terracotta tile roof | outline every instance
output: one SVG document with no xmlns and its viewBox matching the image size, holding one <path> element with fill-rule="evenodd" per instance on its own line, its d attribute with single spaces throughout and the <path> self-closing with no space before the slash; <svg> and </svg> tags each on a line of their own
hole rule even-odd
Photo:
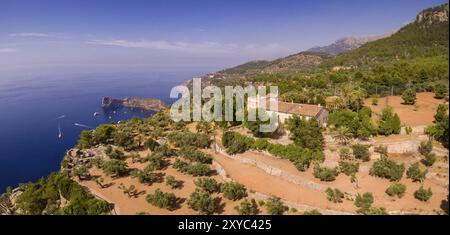
<svg viewBox="0 0 450 235">
<path fill-rule="evenodd" d="M 283 102 L 279 101 L 278 104 L 278 112 L 291 114 L 295 114 L 301 116 L 315 117 L 324 107 L 323 107 L 316 105 L 305 104 L 293 103 Z M 267 110 L 271 110 L 270 108 L 269 101 L 265 101 L 267 102 Z"/>
</svg>

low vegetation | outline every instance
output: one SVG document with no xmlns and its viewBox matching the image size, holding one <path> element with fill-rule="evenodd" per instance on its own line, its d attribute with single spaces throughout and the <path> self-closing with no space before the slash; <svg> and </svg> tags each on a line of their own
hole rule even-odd
<svg viewBox="0 0 450 235">
<path fill-rule="evenodd" d="M 402 198 L 404 195 L 406 191 L 406 185 L 405 185 L 401 183 L 394 183 L 388 187 L 385 192 L 386 192 L 389 196 L 394 197 Z"/>
<path fill-rule="evenodd" d="M 370 170 L 369 174 L 375 176 L 388 179 L 391 181 L 399 181 L 402 177 L 405 170 L 404 164 L 398 164 L 394 161 L 389 159 L 386 157 L 382 157 L 382 158 L 373 163 L 372 167 Z"/>
</svg>

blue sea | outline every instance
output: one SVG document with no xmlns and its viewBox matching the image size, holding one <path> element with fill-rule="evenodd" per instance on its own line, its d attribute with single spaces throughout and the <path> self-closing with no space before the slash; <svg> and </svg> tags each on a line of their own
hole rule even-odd
<svg viewBox="0 0 450 235">
<path fill-rule="evenodd" d="M 7 186 L 15 186 L 23 182 L 34 181 L 46 176 L 53 171 L 57 171 L 66 150 L 74 146 L 81 131 L 95 127 L 102 123 L 108 123 L 128 119 L 134 116 L 147 117 L 153 113 L 136 110 L 123 109 L 114 111 L 110 110 L 103 110 L 101 106 L 101 97 L 110 96 L 118 98 L 133 97 L 159 98 L 169 104 L 175 101 L 169 98 L 171 88 L 196 75 L 200 75 L 203 71 L 177 71 L 175 72 L 117 73 L 112 74 L 102 73 L 75 75 L 48 75 L 42 76 L 32 75 L 16 77 L 1 76 L 0 82 L 0 192 L 4 191 Z M 58 138 L 59 130 L 61 130 L 62 138 Z M 78 126 L 74 123 L 82 124 L 86 126 Z M 94 117 L 95 112 L 100 114 Z"/>
</svg>

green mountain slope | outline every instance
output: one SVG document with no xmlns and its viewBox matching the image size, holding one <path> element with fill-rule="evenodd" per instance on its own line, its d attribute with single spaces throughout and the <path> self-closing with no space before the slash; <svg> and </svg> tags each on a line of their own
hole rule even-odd
<svg viewBox="0 0 450 235">
<path fill-rule="evenodd" d="M 335 66 L 345 66 L 372 67 L 377 64 L 405 60 L 410 60 L 431 57 L 441 57 L 448 60 L 449 46 L 449 25 L 448 21 L 449 7 L 448 3 L 443 5 L 425 10 L 418 15 L 415 21 L 407 25 L 394 34 L 389 37 L 368 43 L 356 49 L 340 55 L 335 58 L 322 63 L 320 67 L 329 68 Z"/>
<path fill-rule="evenodd" d="M 327 53 L 321 52 L 301 52 L 286 57 L 277 59 L 272 61 L 253 61 L 217 72 L 215 75 L 218 77 L 246 77 L 263 73 L 267 74 L 282 73 L 288 73 L 315 67 L 325 60 L 331 58 Z"/>
</svg>

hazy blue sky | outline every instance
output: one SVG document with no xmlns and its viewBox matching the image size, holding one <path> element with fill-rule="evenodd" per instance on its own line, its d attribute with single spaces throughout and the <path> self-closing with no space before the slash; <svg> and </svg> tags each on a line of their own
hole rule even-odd
<svg viewBox="0 0 450 235">
<path fill-rule="evenodd" d="M 141 67 L 152 68 L 207 68 L 212 70 L 237 64 L 253 59 L 271 59 L 297 52 L 319 45 L 326 45 L 344 36 L 381 34 L 397 29 L 414 19 L 417 13 L 424 9 L 446 2 L 442 0 L 345 0 L 338 1 L 312 0 L 297 1 L 231 0 L 180 0 L 148 1 L 126 0 L 117 1 L 109 0 L 98 1 L 92 0 L 61 0 L 57 1 L 37 0 L 0 0 L 0 71 L 43 69 L 79 69 L 94 70 Z"/>
</svg>

